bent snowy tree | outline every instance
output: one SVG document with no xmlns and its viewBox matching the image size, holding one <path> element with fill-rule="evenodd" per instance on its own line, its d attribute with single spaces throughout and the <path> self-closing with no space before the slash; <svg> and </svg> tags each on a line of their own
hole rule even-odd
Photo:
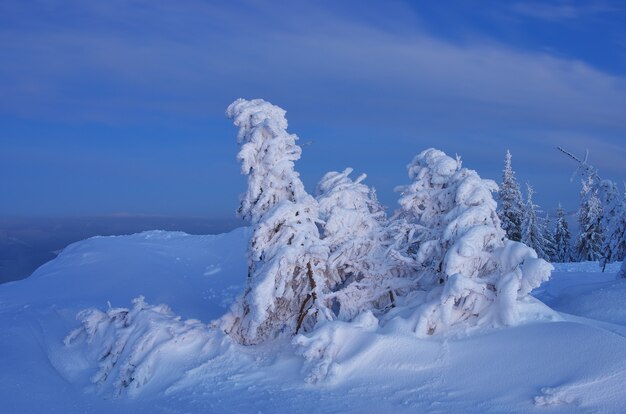
<svg viewBox="0 0 626 414">
<path fill-rule="evenodd" d="M 248 190 L 242 197 L 239 213 L 242 218 L 249 220 L 254 228 L 248 251 L 249 270 L 246 290 L 243 295 L 232 307 L 230 312 L 222 318 L 223 329 L 242 344 L 255 344 L 274 337 L 281 333 L 293 334 L 302 329 L 309 329 L 315 325 L 317 318 L 329 318 L 329 311 L 322 306 L 323 301 L 318 299 L 326 289 L 325 267 L 328 256 L 328 248 L 320 239 L 316 222 L 318 218 L 318 206 L 316 200 L 306 193 L 298 174 L 294 170 L 294 162 L 300 158 L 301 148 L 296 144 L 297 136 L 287 132 L 287 123 L 284 110 L 260 99 L 250 101 L 239 99 L 229 106 L 226 113 L 239 128 L 238 143 L 242 146 L 238 155 L 242 173 L 248 176 Z"/>
<path fill-rule="evenodd" d="M 417 335 L 429 335 L 443 331 L 453 325 L 460 323 L 474 324 L 484 321 L 491 323 L 514 324 L 517 318 L 517 300 L 527 294 L 550 276 L 552 265 L 538 258 L 535 251 L 522 243 L 507 240 L 496 212 L 496 203 L 491 195 L 498 187 L 493 181 L 481 179 L 475 171 L 462 168 L 460 158 L 453 159 L 441 151 L 431 148 L 420 153 L 408 167 L 409 176 L 414 182 L 398 189 L 403 193 L 399 201 L 406 220 L 414 226 L 415 235 L 403 251 L 415 261 L 417 270 L 415 275 L 421 295 L 415 295 L 413 306 L 417 306 L 412 318 Z"/>
</svg>

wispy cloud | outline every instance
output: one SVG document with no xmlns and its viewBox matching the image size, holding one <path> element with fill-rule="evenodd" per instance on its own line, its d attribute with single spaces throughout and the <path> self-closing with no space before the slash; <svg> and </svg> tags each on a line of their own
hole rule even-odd
<svg viewBox="0 0 626 414">
<path fill-rule="evenodd" d="M 331 9 L 307 9 L 287 5 L 258 7 L 254 3 L 239 5 L 248 9 L 239 15 L 233 6 L 212 6 L 193 2 L 194 7 L 171 8 L 168 3 L 117 3 L 107 6 L 78 2 L 74 6 L 92 25 L 74 27 L 37 25 L 37 30 L 14 27 L 0 30 L 0 42 L 4 58 L 0 68 L 0 80 L 4 94 L 0 108 L 5 113 L 62 115 L 70 110 L 73 117 L 124 117 L 128 112 L 158 117 L 168 113 L 196 116 L 221 107 L 236 95 L 266 94 L 287 103 L 305 96 L 304 105 L 328 105 L 347 114 L 377 110 L 398 121 L 412 113 L 437 122 L 436 115 L 443 111 L 449 116 L 468 123 L 478 117 L 493 122 L 542 122 L 555 126 L 570 125 L 615 128 L 623 128 L 626 108 L 626 82 L 624 78 L 604 73 L 580 61 L 556 58 L 547 54 L 522 52 L 496 43 L 459 46 L 433 37 L 410 25 L 392 31 L 347 17 Z"/>
<path fill-rule="evenodd" d="M 624 11 L 623 7 L 618 7 L 600 2 L 565 2 L 561 1 L 557 2 L 550 2 L 545 1 L 541 2 L 521 2 L 515 3 L 510 7 L 511 11 L 517 14 L 533 18 L 554 21 L 572 20 L 587 16 L 608 13 L 616 11 Z"/>
</svg>

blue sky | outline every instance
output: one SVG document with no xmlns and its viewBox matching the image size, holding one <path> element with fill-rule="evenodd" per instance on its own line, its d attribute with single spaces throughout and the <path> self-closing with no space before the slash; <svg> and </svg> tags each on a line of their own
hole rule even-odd
<svg viewBox="0 0 626 414">
<path fill-rule="evenodd" d="M 306 144 L 298 168 L 309 191 L 326 171 L 354 167 L 356 173 L 365 172 L 386 206 L 396 208 L 395 186 L 407 183 L 405 166 L 421 149 L 436 147 L 462 156 L 465 166 L 478 170 L 482 176 L 499 180 L 505 149 L 510 148 L 519 180 L 535 185 L 537 202 L 551 212 L 559 201 L 572 210 L 576 207 L 579 184 L 569 181 L 574 165 L 554 149 L 559 144 L 581 155 L 589 148 L 591 160 L 607 178 L 623 181 L 626 176 L 626 4 L 622 2 L 533 1 L 529 2 L 487 1 L 324 1 L 308 2 L 112 0 L 104 2 L 3 0 L 0 7 L 0 216 L 158 215 L 232 217 L 245 183 L 236 161 L 235 127 L 223 116 L 226 106 L 236 98 L 264 98 L 286 109 L 291 129 Z"/>
</svg>

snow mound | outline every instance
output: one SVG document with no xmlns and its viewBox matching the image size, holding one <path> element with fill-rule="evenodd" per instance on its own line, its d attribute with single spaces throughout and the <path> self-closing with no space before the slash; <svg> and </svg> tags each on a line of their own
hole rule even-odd
<svg viewBox="0 0 626 414">
<path fill-rule="evenodd" d="M 75 348 L 81 346 L 91 364 L 98 366 L 98 371 L 90 380 L 100 391 L 105 389 L 115 394 L 137 395 L 147 387 L 162 389 L 189 369 L 198 366 L 211 356 L 225 352 L 230 341 L 217 331 L 194 319 L 184 320 L 177 316 L 165 305 L 152 306 L 147 304 L 142 296 L 133 300 L 133 309 L 119 308 L 111 308 L 106 312 L 92 308 L 81 311 L 77 317 L 82 325 L 65 338 L 64 345 Z"/>
</svg>

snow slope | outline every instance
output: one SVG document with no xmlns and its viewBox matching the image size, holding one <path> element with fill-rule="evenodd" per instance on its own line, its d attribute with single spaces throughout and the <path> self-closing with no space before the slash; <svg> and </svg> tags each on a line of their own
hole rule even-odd
<svg viewBox="0 0 626 414">
<path fill-rule="evenodd" d="M 626 280 L 615 279 L 616 266 L 601 274 L 596 264 L 559 264 L 553 278 L 533 294 L 559 313 L 552 311 L 536 300 L 526 304 L 527 323 L 513 328 L 458 332 L 425 340 L 390 326 L 379 328 L 377 319 L 367 312 L 352 323 L 334 322 L 307 336 L 250 347 L 239 346 L 205 324 L 222 315 L 245 284 L 248 229 L 239 229 L 227 234 L 206 237 L 155 231 L 126 236 L 92 238 L 67 247 L 56 259 L 41 267 L 29 279 L 0 285 L 0 401 L 3 413 L 53 412 L 68 413 L 129 412 L 137 413 L 236 412 L 594 412 L 620 413 L 626 404 L 623 385 L 626 381 Z M 100 309 L 91 313 L 92 320 L 123 312 L 119 307 L 131 309 L 127 315 L 139 328 L 130 331 L 124 324 L 99 325 L 91 344 L 80 334 L 66 346 L 63 340 L 80 325 L 75 315 L 84 308 Z M 128 344 L 106 378 L 97 375 L 113 362 L 101 353 L 105 338 L 126 338 Z M 114 384 L 132 367 L 131 386 L 121 389 Z M 142 294 L 146 302 L 131 303 Z M 172 310 L 153 305 L 166 303 Z"/>
</svg>

